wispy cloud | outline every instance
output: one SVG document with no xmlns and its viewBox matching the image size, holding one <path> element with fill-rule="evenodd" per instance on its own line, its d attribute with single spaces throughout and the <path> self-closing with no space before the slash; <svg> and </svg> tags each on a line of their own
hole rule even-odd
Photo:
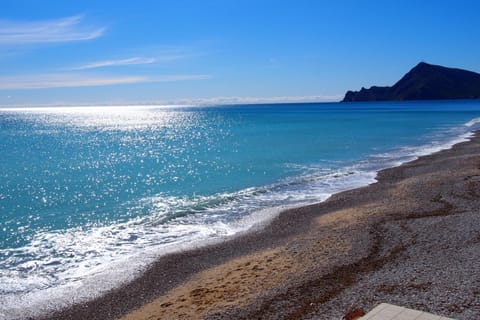
<svg viewBox="0 0 480 320">
<path fill-rule="evenodd" d="M 141 56 L 122 59 L 117 59 L 97 61 L 88 63 L 78 66 L 70 68 L 69 70 L 84 70 L 100 68 L 108 67 L 123 66 L 131 65 L 152 64 L 158 62 L 169 62 L 187 58 L 190 57 L 186 54 L 163 54 L 158 56 L 150 57 L 141 57 Z"/>
<path fill-rule="evenodd" d="M 103 35 L 106 29 L 102 27 L 98 28 L 87 26 L 82 23 L 83 16 L 78 15 L 59 19 L 38 21 L 14 21 L 0 20 L 0 44 L 8 45 L 29 44 L 52 43 L 91 40 L 99 37 Z"/>
<path fill-rule="evenodd" d="M 144 83 L 151 82 L 171 82 L 209 79 L 210 75 L 166 75 L 154 77 L 140 76 L 119 76 L 113 77 L 76 74 L 46 74 L 42 75 L 16 76 L 10 76 L 0 77 L 0 90 L 36 89 L 56 88 L 75 87 L 87 87 L 104 86 L 124 84 Z"/>
<path fill-rule="evenodd" d="M 135 57 L 130 58 L 114 60 L 109 60 L 94 62 L 71 68 L 70 70 L 83 70 L 100 68 L 107 67 L 117 66 L 134 65 L 147 64 L 151 64 L 157 61 L 157 58 Z"/>
</svg>

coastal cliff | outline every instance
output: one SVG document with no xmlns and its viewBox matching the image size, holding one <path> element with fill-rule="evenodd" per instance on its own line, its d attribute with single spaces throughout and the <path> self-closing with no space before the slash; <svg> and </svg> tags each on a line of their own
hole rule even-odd
<svg viewBox="0 0 480 320">
<path fill-rule="evenodd" d="M 421 62 L 401 78 L 397 83 L 390 87 L 383 87 L 373 86 L 369 89 L 363 88 L 359 91 L 348 91 L 344 97 L 343 102 L 367 101 L 383 101 L 425 100 L 456 99 L 476 99 L 480 98 L 480 74 L 465 70 L 434 65 Z"/>
</svg>

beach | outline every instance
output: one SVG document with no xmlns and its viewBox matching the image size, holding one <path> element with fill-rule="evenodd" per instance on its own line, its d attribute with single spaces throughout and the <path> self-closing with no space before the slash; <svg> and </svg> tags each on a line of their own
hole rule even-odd
<svg viewBox="0 0 480 320">
<path fill-rule="evenodd" d="M 426 2 L 336 1 L 259 2 L 241 1 L 123 1 L 7 1 L 0 22 L 0 60 L 6 65 L 0 79 L 0 320 L 153 320 L 286 319 L 367 320 L 404 320 L 407 313 L 421 320 L 480 320 L 480 82 L 479 1 L 443 2 L 435 6 Z M 385 311 L 395 319 L 383 319 Z"/>
<path fill-rule="evenodd" d="M 480 138 L 478 131 L 471 140 L 393 168 L 380 171 L 376 182 L 368 186 L 339 193 L 318 204 L 284 211 L 266 227 L 237 237 L 225 242 L 162 257 L 137 279 L 92 301 L 49 315 L 48 319 L 339 319 L 350 309 L 359 308 L 368 311 L 379 303 L 386 302 L 460 319 L 477 319 L 480 314 L 480 266 L 477 261 L 480 250 Z"/>
</svg>

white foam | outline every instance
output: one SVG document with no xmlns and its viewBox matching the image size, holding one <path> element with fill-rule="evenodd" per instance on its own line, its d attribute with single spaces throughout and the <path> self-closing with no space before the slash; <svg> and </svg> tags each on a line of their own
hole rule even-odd
<svg viewBox="0 0 480 320">
<path fill-rule="evenodd" d="M 374 155 L 373 154 L 372 158 L 379 158 L 383 160 L 384 164 L 380 169 L 398 166 L 404 163 L 412 161 L 422 156 L 433 154 L 440 151 L 449 149 L 455 145 L 459 143 L 464 142 L 469 140 L 474 136 L 473 132 L 466 132 L 453 137 L 449 138 L 445 141 L 439 140 L 432 141 L 431 143 L 425 144 L 419 146 L 411 147 L 405 147 L 399 148 L 390 152 Z"/>
<path fill-rule="evenodd" d="M 465 122 L 465 126 L 470 127 L 476 126 L 475 125 L 480 123 L 480 118 L 475 118 L 471 120 L 466 123 Z"/>
</svg>

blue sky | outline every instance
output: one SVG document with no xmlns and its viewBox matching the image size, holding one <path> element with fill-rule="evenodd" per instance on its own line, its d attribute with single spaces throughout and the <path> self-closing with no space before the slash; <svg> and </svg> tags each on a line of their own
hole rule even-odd
<svg viewBox="0 0 480 320">
<path fill-rule="evenodd" d="M 391 85 L 420 61 L 467 69 L 480 72 L 480 0 L 435 1 L 341 1 L 261 1 L 208 1 L 141 1 L 46 1 L 2 0 L 0 15 L 0 105 L 101 104 L 266 102 L 340 100 L 346 90 L 375 85 Z"/>
</svg>

